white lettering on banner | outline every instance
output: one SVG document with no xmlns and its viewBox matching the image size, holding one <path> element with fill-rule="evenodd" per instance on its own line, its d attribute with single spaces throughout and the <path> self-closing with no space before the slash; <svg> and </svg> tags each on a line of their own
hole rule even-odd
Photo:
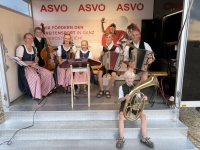
<svg viewBox="0 0 200 150">
<path fill-rule="evenodd" d="M 84 27 L 82 26 L 60 26 L 54 25 L 56 26 L 52 26 L 52 29 L 84 29 Z M 50 27 L 49 26 L 45 26 L 45 29 L 50 29 Z"/>
<path fill-rule="evenodd" d="M 56 40 L 60 41 L 61 40 L 62 41 L 63 40 L 63 36 L 54 36 L 52 37 L 53 36 L 49 37 L 49 40 Z M 77 40 L 82 40 L 82 37 L 80 36 L 72 36 L 72 41 Z"/>
<path fill-rule="evenodd" d="M 116 10 L 117 11 L 127 11 L 131 10 L 134 11 L 135 9 L 140 11 L 144 9 L 144 4 L 141 3 L 137 4 L 136 3 L 134 4 L 125 3 L 124 5 L 120 4 L 118 4 L 118 6 Z"/>
<path fill-rule="evenodd" d="M 54 9 L 57 13 L 60 9 L 60 11 L 65 12 L 68 10 L 68 6 L 64 4 L 60 5 L 59 3 L 59 5 L 55 5 L 54 3 L 54 5 L 50 4 L 46 6 L 44 5 L 41 6 L 40 12 L 44 12 L 42 11 L 47 12 L 54 12 Z"/>
<path fill-rule="evenodd" d="M 86 4 L 84 8 L 84 6 L 82 3 L 79 7 L 78 11 L 85 11 L 90 12 L 91 11 L 95 11 L 99 10 L 100 11 L 104 11 L 106 8 L 107 7 L 103 4 Z"/>
<path fill-rule="evenodd" d="M 45 31 L 45 34 L 48 35 L 64 35 L 65 33 L 74 34 L 75 34 L 75 31 Z"/>
<path fill-rule="evenodd" d="M 94 34 L 94 31 L 83 31 L 83 34 Z"/>
</svg>

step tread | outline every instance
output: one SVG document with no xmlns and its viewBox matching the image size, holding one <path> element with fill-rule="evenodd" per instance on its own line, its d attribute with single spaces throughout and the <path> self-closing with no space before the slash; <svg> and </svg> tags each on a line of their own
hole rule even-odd
<svg viewBox="0 0 200 150">
<path fill-rule="evenodd" d="M 91 150 L 112 150 L 117 150 L 116 145 L 116 140 L 105 140 L 101 139 L 103 140 L 44 140 L 36 141 L 32 140 L 28 141 L 13 141 L 11 145 L 7 145 L 5 144 L 0 146 L 0 150 L 18 150 L 16 149 L 24 150 L 28 150 L 26 149 L 33 150 L 37 150 L 43 148 L 41 149 L 55 150 L 59 149 L 60 150 L 67 150 L 65 149 L 76 150 L 84 149 Z M 159 138 L 152 138 L 151 141 L 153 141 L 155 146 L 153 150 L 173 150 L 177 149 L 192 150 L 197 150 L 197 149 L 189 140 L 185 139 L 177 138 L 176 140 L 169 138 L 165 139 Z M 147 150 L 152 149 L 141 143 L 139 139 L 134 139 L 128 140 L 130 139 L 125 139 L 125 142 L 123 147 L 122 150 Z"/>
<path fill-rule="evenodd" d="M 79 120 L 118 120 L 119 110 L 88 110 L 86 111 L 37 111 L 35 114 L 35 120 L 38 121 L 61 121 L 66 120 L 70 121 Z M 11 111 L 13 112 L 9 112 L 5 113 L 5 120 L 8 121 L 13 119 L 18 120 L 27 120 L 31 121 L 33 117 L 34 112 L 32 111 L 20 111 L 22 112 L 16 111 Z M 147 116 L 147 120 L 152 119 L 169 119 L 172 111 L 172 109 L 168 109 L 170 110 L 144 110 L 143 113 Z"/>
<path fill-rule="evenodd" d="M 46 130 L 51 129 L 55 130 L 57 129 L 61 130 L 68 129 L 66 130 L 73 129 L 85 129 L 106 128 L 113 129 L 118 128 L 118 120 L 103 120 L 105 121 L 100 120 L 96 120 L 92 121 L 93 120 L 89 120 L 85 121 L 35 121 L 33 127 L 29 128 L 29 130 L 37 129 L 41 129 Z M 172 120 L 168 119 L 160 121 L 161 120 L 147 120 L 147 128 L 156 129 L 178 129 L 176 128 L 183 129 L 187 129 L 187 126 L 185 125 L 180 121 L 173 122 Z M 14 121 L 9 120 L 11 121 L 7 121 L 0 125 L 0 130 L 14 130 L 22 128 L 28 126 L 32 125 L 33 122 L 31 121 L 23 121 L 17 120 L 19 121 L 12 120 Z M 139 120 L 133 122 L 127 121 L 125 119 L 125 128 L 140 128 L 140 119 L 137 119 Z"/>
</svg>

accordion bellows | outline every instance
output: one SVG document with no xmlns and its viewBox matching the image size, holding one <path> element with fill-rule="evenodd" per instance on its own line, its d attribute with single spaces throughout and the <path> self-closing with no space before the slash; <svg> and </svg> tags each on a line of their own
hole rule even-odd
<svg viewBox="0 0 200 150">
<path fill-rule="evenodd" d="M 148 65 L 148 59 L 153 57 L 153 53 L 154 52 L 143 49 L 138 49 L 134 48 L 131 52 L 131 58 L 130 58 L 133 63 L 134 61 L 134 65 L 133 68 L 138 69 L 143 71 L 147 71 L 150 65 L 149 63 Z"/>
<path fill-rule="evenodd" d="M 117 71 L 120 69 L 120 65 L 124 57 L 125 56 L 119 53 L 110 51 L 111 52 L 106 52 L 104 56 L 103 55 L 103 59 L 102 63 L 104 67 L 108 70 L 112 70 Z"/>
</svg>

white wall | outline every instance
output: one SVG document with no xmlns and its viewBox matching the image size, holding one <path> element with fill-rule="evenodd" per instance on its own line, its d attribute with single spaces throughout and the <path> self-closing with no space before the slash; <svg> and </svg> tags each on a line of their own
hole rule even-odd
<svg viewBox="0 0 200 150">
<path fill-rule="evenodd" d="M 23 40 L 23 36 L 26 32 L 30 32 L 33 33 L 33 19 L 30 17 L 21 14 L 16 12 L 9 9 L 3 8 L 5 7 L 0 6 L 0 30 L 3 35 L 4 43 L 7 48 L 8 48 L 8 53 L 5 55 L 14 56 L 15 56 L 15 51 L 16 47 L 24 43 Z M 9 91 L 10 100 L 11 102 L 17 98 L 22 94 L 18 87 L 18 81 L 17 64 L 7 58 L 6 59 L 6 64 L 9 65 L 9 68 L 7 72 L 8 87 Z"/>
</svg>

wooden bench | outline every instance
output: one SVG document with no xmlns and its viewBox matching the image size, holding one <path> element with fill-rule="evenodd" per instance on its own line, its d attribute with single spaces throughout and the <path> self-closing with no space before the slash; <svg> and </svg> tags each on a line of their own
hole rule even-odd
<svg viewBox="0 0 200 150">
<path fill-rule="evenodd" d="M 159 71 L 155 71 L 157 72 L 149 72 L 149 75 L 153 74 L 152 75 L 165 77 L 168 76 L 167 72 Z"/>
</svg>

